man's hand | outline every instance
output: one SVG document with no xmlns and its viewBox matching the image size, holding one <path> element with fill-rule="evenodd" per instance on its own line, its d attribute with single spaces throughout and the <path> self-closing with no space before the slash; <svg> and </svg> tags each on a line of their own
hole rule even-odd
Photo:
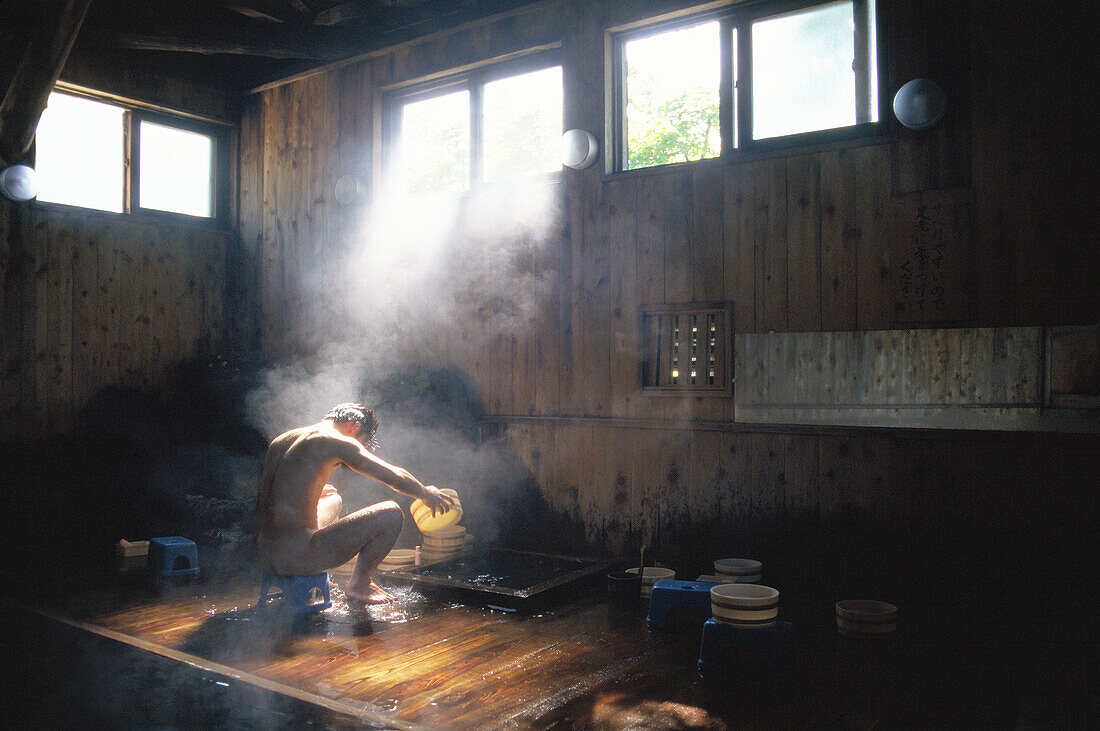
<svg viewBox="0 0 1100 731">
<path fill-rule="evenodd" d="M 442 492 L 434 486 L 425 486 L 425 494 L 421 497 L 421 501 L 431 509 L 433 518 L 437 510 L 441 513 L 447 513 L 454 504 L 454 498 Z"/>
<path fill-rule="evenodd" d="M 326 484 L 323 488 L 320 497 L 323 498 L 328 497 L 334 495 L 338 495 L 338 492 L 334 486 L 330 484 Z"/>
</svg>

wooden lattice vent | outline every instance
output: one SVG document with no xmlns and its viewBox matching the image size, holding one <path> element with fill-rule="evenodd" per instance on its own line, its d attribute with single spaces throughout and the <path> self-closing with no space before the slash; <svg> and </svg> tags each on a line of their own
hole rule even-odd
<svg viewBox="0 0 1100 731">
<path fill-rule="evenodd" d="M 640 369 L 643 389 L 659 392 L 681 393 L 688 392 L 697 395 L 731 396 L 732 392 L 732 314 L 730 303 L 685 303 L 687 304 L 644 305 L 640 308 L 641 330 Z"/>
</svg>

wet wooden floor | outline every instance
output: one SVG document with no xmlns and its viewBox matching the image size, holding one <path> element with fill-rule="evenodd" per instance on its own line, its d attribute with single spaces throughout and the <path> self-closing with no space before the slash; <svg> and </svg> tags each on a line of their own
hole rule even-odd
<svg viewBox="0 0 1100 731">
<path fill-rule="evenodd" d="M 200 587 L 175 589 L 163 596 L 136 597 L 110 593 L 49 610 L 56 620 L 181 661 L 212 667 L 275 691 L 319 704 L 347 717 L 399 728 L 544 728 L 556 726 L 628 725 L 625 717 L 640 720 L 639 714 L 678 720 L 672 726 L 725 727 L 719 713 L 703 708 L 697 672 L 698 639 L 675 634 L 650 632 L 645 626 L 643 611 L 624 613 L 608 606 L 598 594 L 586 593 L 550 608 L 513 613 L 450 602 L 402 588 L 397 604 L 351 612 L 337 592 L 332 609 L 296 623 L 275 607 L 257 607 L 255 586 Z"/>
<path fill-rule="evenodd" d="M 364 612 L 350 612 L 338 593 L 332 609 L 296 623 L 275 607 L 257 607 L 258 580 L 181 587 L 160 595 L 118 587 L 92 594 L 52 599 L 50 605 L 23 609 L 65 626 L 66 632 L 124 643 L 128 652 L 174 664 L 206 679 L 173 686 L 196 706 L 238 704 L 237 698 L 259 698 L 278 707 L 284 725 L 270 724 L 271 712 L 245 725 L 455 729 L 636 728 L 728 728 L 1012 725 L 1021 710 L 1019 656 L 990 654 L 989 648 L 1011 648 L 1010 644 L 975 637 L 971 643 L 928 641 L 943 631 L 919 633 L 914 625 L 888 653 L 868 653 L 840 642 L 821 601 L 810 602 L 802 612 L 790 601 L 796 634 L 796 661 L 789 675 L 778 681 L 756 683 L 729 667 L 702 676 L 698 671 L 699 631 L 650 631 L 646 626 L 644 605 L 629 613 L 610 607 L 600 590 L 581 591 L 546 609 L 512 613 L 425 596 L 402 587 L 398 603 Z M 146 670 L 133 670 L 123 679 L 121 693 L 147 693 Z M 87 659 L 101 649 L 68 651 L 62 662 L 81 662 L 93 676 L 101 663 Z M 210 694 L 237 684 L 247 689 L 221 699 Z M 37 655 L 41 639 L 25 642 L 27 654 Z M 169 671 L 157 665 L 154 677 L 168 677 Z M 44 667 L 40 674 L 63 672 Z M 173 695 L 165 703 L 180 704 Z"/>
</svg>

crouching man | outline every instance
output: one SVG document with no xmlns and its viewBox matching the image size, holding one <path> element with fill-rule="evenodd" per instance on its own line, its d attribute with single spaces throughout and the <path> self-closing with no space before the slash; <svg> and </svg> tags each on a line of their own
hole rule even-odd
<svg viewBox="0 0 1100 731">
<path fill-rule="evenodd" d="M 403 511 L 394 501 L 384 501 L 339 518 L 343 499 L 327 480 L 339 465 L 384 483 L 397 492 L 422 500 L 433 512 L 447 512 L 455 501 L 432 486 L 425 486 L 408 471 L 375 457 L 378 422 L 371 409 L 355 402 L 336 405 L 319 423 L 286 431 L 271 442 L 266 455 L 257 504 L 259 523 L 258 549 L 263 566 L 283 575 L 311 575 L 337 567 L 358 556 L 352 576 L 343 590 L 349 599 L 372 605 L 395 599 L 374 581 L 374 570 L 396 542 L 403 523 Z"/>
</svg>

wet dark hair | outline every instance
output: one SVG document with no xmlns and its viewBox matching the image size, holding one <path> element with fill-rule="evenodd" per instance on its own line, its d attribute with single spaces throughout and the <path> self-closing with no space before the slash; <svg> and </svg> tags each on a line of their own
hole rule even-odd
<svg viewBox="0 0 1100 731">
<path fill-rule="evenodd" d="M 322 420 L 330 420 L 336 423 L 354 422 L 360 425 L 360 430 L 366 430 L 370 437 L 363 442 L 367 449 L 374 452 L 380 446 L 376 438 L 377 431 L 379 424 L 371 408 L 365 405 L 353 402 L 349 402 L 336 405 L 324 416 Z"/>
</svg>

